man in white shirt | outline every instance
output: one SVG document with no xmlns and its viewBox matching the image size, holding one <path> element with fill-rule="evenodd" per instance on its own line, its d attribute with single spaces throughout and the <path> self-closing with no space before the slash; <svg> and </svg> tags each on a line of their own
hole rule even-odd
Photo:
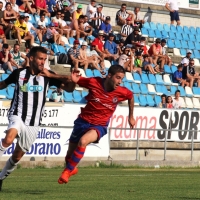
<svg viewBox="0 0 200 200">
<path fill-rule="evenodd" d="M 180 109 L 182 106 L 182 102 L 180 98 L 179 100 L 180 94 L 180 90 L 176 90 L 175 94 L 175 98 L 173 100 L 173 108 L 178 109 Z"/>
<path fill-rule="evenodd" d="M 181 62 L 181 64 L 182 64 L 186 63 L 188 66 L 189 62 L 190 58 L 191 58 L 192 52 L 191 50 L 187 50 L 187 52 L 186 57 L 183 58 Z"/>
<path fill-rule="evenodd" d="M 96 4 L 96 0 L 91 0 L 91 3 L 87 6 L 86 13 L 86 14 L 90 22 L 92 20 L 90 20 L 92 17 L 94 12 L 95 13 L 97 10 L 95 4 Z"/>
<path fill-rule="evenodd" d="M 144 21 L 142 17 L 141 18 L 140 8 L 139 7 L 135 7 L 133 14 L 134 18 L 134 23 L 137 24 L 140 28 L 141 29 L 142 28 L 142 24 L 144 24 Z"/>
<path fill-rule="evenodd" d="M 175 21 L 177 22 L 177 26 L 178 25 L 182 24 L 180 23 L 179 12 L 178 13 L 179 9 L 178 4 L 178 0 L 167 0 L 166 5 L 165 4 L 166 9 L 170 11 L 171 23 L 172 24 L 174 24 L 174 20 Z"/>
<path fill-rule="evenodd" d="M 11 5 L 13 10 L 18 14 L 19 12 L 19 8 L 17 4 L 16 5 L 16 0 L 10 0 Z"/>
</svg>

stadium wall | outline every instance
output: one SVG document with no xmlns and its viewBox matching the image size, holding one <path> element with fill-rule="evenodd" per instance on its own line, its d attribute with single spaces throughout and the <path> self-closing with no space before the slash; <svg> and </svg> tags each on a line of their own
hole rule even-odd
<svg viewBox="0 0 200 200">
<path fill-rule="evenodd" d="M 106 16 L 110 16 L 111 18 L 111 22 L 112 26 L 116 25 L 115 21 L 116 13 L 119 10 L 122 3 L 126 3 L 127 5 L 128 10 L 129 10 L 133 11 L 136 6 L 140 7 L 141 9 L 141 16 L 144 18 L 148 16 L 148 22 L 161 23 L 171 24 L 170 23 L 170 18 L 169 13 L 165 8 L 163 3 L 163 6 L 159 5 L 148 4 L 142 3 L 138 3 L 126 1 L 106 0 L 99 0 L 98 3 L 102 3 L 104 5 L 103 12 Z M 179 14 L 180 12 L 181 25 L 184 26 L 192 26 L 196 27 L 200 26 L 200 10 L 196 10 L 189 8 L 188 9 L 180 8 Z M 84 13 L 85 13 L 87 6 L 88 5 L 90 1 L 86 0 L 88 1 L 77 1 L 77 4 L 82 3 L 84 7 L 83 9 Z"/>
</svg>

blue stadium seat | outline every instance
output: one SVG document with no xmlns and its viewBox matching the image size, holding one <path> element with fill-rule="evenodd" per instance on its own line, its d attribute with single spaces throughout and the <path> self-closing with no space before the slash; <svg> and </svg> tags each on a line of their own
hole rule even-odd
<svg viewBox="0 0 200 200">
<path fill-rule="evenodd" d="M 6 99 L 7 93 L 6 88 L 1 90 L 0 91 L 0 96 L 5 96 Z"/>
<path fill-rule="evenodd" d="M 88 92 L 84 90 L 83 90 L 81 94 L 82 98 L 80 102 L 81 103 L 87 103 L 87 100 L 85 98 L 88 94 Z"/>
<path fill-rule="evenodd" d="M 169 38 L 169 35 L 167 31 L 166 30 L 163 30 L 162 32 L 161 30 L 162 38 L 168 39 L 166 38 Z"/>
<path fill-rule="evenodd" d="M 61 54 L 62 53 L 66 54 L 67 52 L 64 46 L 60 45 L 56 45 L 58 46 L 59 53 Z"/>
<path fill-rule="evenodd" d="M 189 37 L 189 41 L 194 41 L 192 42 L 196 41 L 196 39 L 194 35 L 192 34 L 190 34 Z"/>
<path fill-rule="evenodd" d="M 156 106 L 158 106 L 161 102 L 161 96 L 157 95 L 155 95 L 154 98 Z"/>
<path fill-rule="evenodd" d="M 162 36 L 161 32 L 157 29 L 156 28 L 155 33 L 156 38 L 162 38 Z"/>
<path fill-rule="evenodd" d="M 188 41 L 189 41 L 189 37 L 187 33 L 182 33 L 183 40 Z"/>
<path fill-rule="evenodd" d="M 139 94 L 141 92 L 138 84 L 136 83 L 132 83 L 132 91 L 137 94 Z"/>
<path fill-rule="evenodd" d="M 143 27 L 141 30 L 141 32 L 143 36 L 147 36 L 148 38 L 148 30 L 147 29 Z"/>
<path fill-rule="evenodd" d="M 178 48 L 178 49 L 182 48 L 182 44 L 181 44 L 180 40 L 176 39 L 174 42 L 176 48 Z"/>
<path fill-rule="evenodd" d="M 87 39 L 91 42 L 94 42 L 92 41 L 96 38 L 92 35 L 88 36 L 87 35 Z"/>
<path fill-rule="evenodd" d="M 53 89 L 57 89 L 57 87 L 55 86 L 50 86 L 50 89 L 55 90 Z"/>
<path fill-rule="evenodd" d="M 175 95 L 175 93 L 177 89 L 177 87 L 172 85 L 171 84 L 170 89 L 171 95 Z"/>
<path fill-rule="evenodd" d="M 200 88 L 198 87 L 193 87 L 192 90 L 194 95 L 199 95 L 200 97 Z"/>
<path fill-rule="evenodd" d="M 91 69 L 87 69 L 85 70 L 86 76 L 90 78 L 90 77 L 94 77 L 93 73 Z"/>
<path fill-rule="evenodd" d="M 164 72 L 168 74 L 172 74 L 172 72 L 170 66 L 166 65 L 164 65 Z"/>
<path fill-rule="evenodd" d="M 195 34 L 194 35 L 197 33 L 195 28 L 192 26 L 189 28 L 191 34 Z"/>
<path fill-rule="evenodd" d="M 181 56 L 186 56 L 186 49 L 180 49 L 180 52 Z"/>
<path fill-rule="evenodd" d="M 145 22 L 143 25 L 144 28 L 149 29 L 150 29 L 150 26 L 148 22 Z"/>
<path fill-rule="evenodd" d="M 65 103 L 66 102 L 73 102 L 73 101 L 74 97 L 73 99 L 72 93 L 67 93 L 69 92 L 64 91 L 63 95 Z"/>
<path fill-rule="evenodd" d="M 178 86 L 178 90 L 180 90 L 180 96 L 185 97 L 186 95 L 184 88 L 182 86 Z"/>
<path fill-rule="evenodd" d="M 0 80 L 1 81 L 5 80 L 9 75 L 4 73 L 4 74 L 1 75 Z"/>
<path fill-rule="evenodd" d="M 150 24 L 150 28 L 153 30 L 156 30 L 157 28 L 155 23 L 153 22 L 148 23 Z"/>
<path fill-rule="evenodd" d="M 198 50 L 194 49 L 193 54 L 195 58 L 200 59 L 200 54 Z"/>
<path fill-rule="evenodd" d="M 74 90 L 72 94 L 74 99 L 74 102 L 79 103 L 81 100 L 82 99 L 81 94 L 79 91 Z"/>
<path fill-rule="evenodd" d="M 140 75 L 137 73 L 133 72 L 133 74 L 132 74 L 135 81 L 139 81 L 142 82 Z"/>
<path fill-rule="evenodd" d="M 131 83 L 127 82 L 124 82 L 124 87 L 125 87 L 131 91 L 134 92 L 132 86 L 131 88 Z"/>
<path fill-rule="evenodd" d="M 45 97 L 50 98 L 51 97 L 53 90 L 49 89 L 48 88 L 47 96 Z"/>
<path fill-rule="evenodd" d="M 200 50 L 200 44 L 197 40 L 194 44 L 195 44 L 195 48 L 196 50 Z"/>
<path fill-rule="evenodd" d="M 200 34 L 200 27 L 197 27 L 196 29 L 196 33 L 199 34 Z"/>
<path fill-rule="evenodd" d="M 148 90 L 146 84 L 140 84 L 141 95 L 142 94 L 148 94 Z"/>
<path fill-rule="evenodd" d="M 177 39 L 174 32 L 169 32 L 169 38 L 173 40 L 176 39 Z"/>
<path fill-rule="evenodd" d="M 188 46 L 190 50 L 196 49 L 195 48 L 194 43 L 192 41 L 188 41 Z"/>
<path fill-rule="evenodd" d="M 177 32 L 176 27 L 175 25 L 171 24 L 170 26 L 170 30 L 175 33 Z"/>
<path fill-rule="evenodd" d="M 152 38 L 156 37 L 154 30 L 150 29 L 148 31 L 148 36 Z"/>
<path fill-rule="evenodd" d="M 170 26 L 168 24 L 164 24 L 163 27 L 165 31 L 170 32 Z"/>
<path fill-rule="evenodd" d="M 73 44 L 75 39 L 72 37 L 70 37 L 68 38 L 69 44 Z"/>
<path fill-rule="evenodd" d="M 164 94 L 168 96 L 172 95 L 170 94 L 172 93 L 168 91 L 166 86 L 164 85 L 161 86 L 161 87 Z"/>
<path fill-rule="evenodd" d="M 174 65 L 172 65 L 171 68 L 172 73 L 175 73 L 173 72 L 177 71 L 177 67 Z M 186 55 L 186 54 L 185 53 L 185 55 Z"/>
<path fill-rule="evenodd" d="M 176 26 L 177 32 L 179 33 L 183 33 L 183 29 L 182 26 Z"/>
<path fill-rule="evenodd" d="M 51 19 L 50 18 L 46 16 L 45 19 L 45 25 L 48 26 L 50 25 L 51 21 Z M 36 21 L 37 21 L 37 20 L 36 19 Z"/>
<path fill-rule="evenodd" d="M 137 95 L 134 95 L 134 103 L 140 104 L 139 99 Z"/>
<path fill-rule="evenodd" d="M 147 105 L 147 101 L 145 96 L 143 95 L 139 95 L 139 102 L 140 106 L 146 106 Z"/>
<path fill-rule="evenodd" d="M 157 74 L 155 75 L 157 83 L 157 84 L 162 85 L 164 84 L 164 82 L 162 78 L 162 75 Z"/>
<path fill-rule="evenodd" d="M 163 94 L 162 87 L 161 85 L 157 85 L 156 83 L 155 88 L 156 92 L 159 93 Z"/>
<path fill-rule="evenodd" d="M 164 24 L 158 23 L 157 24 L 157 28 L 159 31 L 163 31 L 164 30 L 163 25 Z"/>
<path fill-rule="evenodd" d="M 175 45 L 173 40 L 169 39 L 167 41 L 167 46 L 170 48 L 175 48 Z"/>
<path fill-rule="evenodd" d="M 148 74 L 149 79 L 150 83 L 151 84 L 155 85 L 157 82 L 155 76 L 152 74 Z"/>
<path fill-rule="evenodd" d="M 7 94 L 6 98 L 10 100 L 14 99 L 13 98 L 14 92 L 14 87 L 10 86 L 8 87 L 7 88 Z"/>
<path fill-rule="evenodd" d="M 185 40 L 181 40 L 182 48 L 186 49 L 190 48 L 188 46 L 188 44 Z"/>
<path fill-rule="evenodd" d="M 191 33 L 188 27 L 189 26 L 183 26 L 183 32 L 186 34 L 190 34 Z"/>
<path fill-rule="evenodd" d="M 175 32 L 176 38 L 176 39 L 181 40 L 183 39 L 182 33 L 177 32 L 176 34 Z"/>
<path fill-rule="evenodd" d="M 151 83 L 150 82 L 148 78 L 147 74 L 144 74 L 144 72 L 141 76 L 142 83 L 147 84 Z"/>
<path fill-rule="evenodd" d="M 147 95 L 146 97 L 148 106 L 154 107 L 155 105 L 155 103 L 151 95 Z"/>
<path fill-rule="evenodd" d="M 95 77 L 102 77 L 102 75 L 100 71 L 96 69 L 94 69 L 93 72 Z"/>
</svg>

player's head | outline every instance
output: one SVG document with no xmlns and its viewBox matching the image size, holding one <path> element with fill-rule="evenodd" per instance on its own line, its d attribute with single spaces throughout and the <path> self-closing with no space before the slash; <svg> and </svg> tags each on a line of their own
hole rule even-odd
<svg viewBox="0 0 200 200">
<path fill-rule="evenodd" d="M 121 83 L 123 78 L 124 78 L 125 72 L 124 68 L 120 65 L 113 65 L 109 68 L 108 73 L 108 74 L 106 78 L 108 86 L 111 90 L 113 90 L 117 88 Z"/>
<path fill-rule="evenodd" d="M 39 73 L 40 72 L 43 70 L 45 62 L 47 58 L 47 51 L 44 47 L 38 46 L 37 47 L 33 47 L 30 51 L 30 67 L 34 69 L 32 70 L 34 70 Z"/>
</svg>

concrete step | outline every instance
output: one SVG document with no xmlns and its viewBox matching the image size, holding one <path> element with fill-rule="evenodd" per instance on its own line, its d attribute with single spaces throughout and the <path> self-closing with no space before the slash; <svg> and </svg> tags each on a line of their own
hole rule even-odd
<svg viewBox="0 0 200 200">
<path fill-rule="evenodd" d="M 50 65 L 51 70 L 58 74 L 67 75 L 71 74 L 70 73 L 70 68 L 63 67 L 62 65 Z"/>
</svg>

